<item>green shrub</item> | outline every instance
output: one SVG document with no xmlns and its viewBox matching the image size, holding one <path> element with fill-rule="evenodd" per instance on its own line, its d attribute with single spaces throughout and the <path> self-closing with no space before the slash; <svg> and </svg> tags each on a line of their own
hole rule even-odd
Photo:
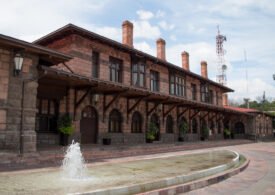
<svg viewBox="0 0 275 195">
<path fill-rule="evenodd" d="M 179 129 L 180 137 L 184 137 L 185 135 L 188 131 L 188 126 L 187 122 L 183 121 L 179 126 Z"/>
<path fill-rule="evenodd" d="M 151 122 L 149 125 L 149 128 L 147 132 L 146 133 L 146 139 L 150 140 L 154 140 L 159 130 L 156 124 Z"/>
<path fill-rule="evenodd" d="M 72 118 L 68 115 L 70 114 L 65 114 L 59 118 L 58 123 L 58 128 L 59 132 L 60 132 L 67 135 L 71 135 L 73 133 L 74 129 L 72 123 Z"/>
<path fill-rule="evenodd" d="M 231 131 L 229 129 L 225 128 L 224 131 L 224 133 L 226 136 L 230 136 L 231 135 Z"/>
</svg>

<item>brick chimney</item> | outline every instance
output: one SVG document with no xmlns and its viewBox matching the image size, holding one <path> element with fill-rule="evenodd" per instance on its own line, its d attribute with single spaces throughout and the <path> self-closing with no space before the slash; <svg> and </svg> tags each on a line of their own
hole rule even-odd
<svg viewBox="0 0 275 195">
<path fill-rule="evenodd" d="M 156 42 L 157 48 L 157 56 L 159 59 L 166 60 L 165 51 L 165 45 L 166 43 L 164 39 L 159 38 Z"/>
<path fill-rule="evenodd" d="M 207 62 L 205 61 L 201 61 L 201 76 L 205 78 L 208 78 L 207 66 Z"/>
<path fill-rule="evenodd" d="M 131 23 L 131 22 L 127 20 L 123 22 L 122 27 L 122 43 L 130 47 L 133 47 L 133 23 Z"/>
<path fill-rule="evenodd" d="M 189 53 L 185 51 L 181 53 L 182 59 L 182 68 L 188 71 L 190 70 L 189 67 Z"/>
<path fill-rule="evenodd" d="M 228 106 L 228 94 L 224 93 L 223 95 L 222 93 L 222 102 L 223 106 Z"/>
</svg>

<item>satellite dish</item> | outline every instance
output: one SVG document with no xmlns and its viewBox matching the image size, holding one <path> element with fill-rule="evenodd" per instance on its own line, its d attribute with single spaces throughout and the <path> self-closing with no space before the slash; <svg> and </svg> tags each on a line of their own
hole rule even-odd
<svg viewBox="0 0 275 195">
<path fill-rule="evenodd" d="M 224 64 L 223 66 L 222 64 L 222 70 L 226 70 L 227 68 L 228 67 Z"/>
</svg>

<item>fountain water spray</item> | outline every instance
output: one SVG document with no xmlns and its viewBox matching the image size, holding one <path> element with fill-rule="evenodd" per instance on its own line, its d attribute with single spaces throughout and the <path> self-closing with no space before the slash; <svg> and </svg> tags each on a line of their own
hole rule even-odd
<svg viewBox="0 0 275 195">
<path fill-rule="evenodd" d="M 74 139 L 71 144 L 66 151 L 65 157 L 64 157 L 62 165 L 63 176 L 64 178 L 73 179 L 82 179 L 86 178 L 87 174 L 86 173 L 86 168 L 84 159 L 80 149 L 80 146 L 78 142 L 74 142 Z"/>
</svg>

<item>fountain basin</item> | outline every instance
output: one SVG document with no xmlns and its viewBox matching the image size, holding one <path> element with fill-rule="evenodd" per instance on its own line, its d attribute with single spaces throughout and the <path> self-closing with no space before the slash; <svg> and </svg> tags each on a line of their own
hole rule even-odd
<svg viewBox="0 0 275 195">
<path fill-rule="evenodd" d="M 181 184 L 219 173 L 227 170 L 235 166 L 239 163 L 239 154 L 235 152 L 226 150 L 214 151 L 175 156 L 169 155 L 159 158 L 151 158 L 147 159 L 116 163 L 109 163 L 101 165 L 89 165 L 87 171 L 88 173 L 87 178 L 77 180 L 77 179 L 72 180 L 63 178 L 58 169 L 47 169 L 28 171 L 23 171 L 4 173 L 0 173 L 0 194 L 74 194 L 121 194 L 134 194 L 152 190 Z"/>
</svg>

